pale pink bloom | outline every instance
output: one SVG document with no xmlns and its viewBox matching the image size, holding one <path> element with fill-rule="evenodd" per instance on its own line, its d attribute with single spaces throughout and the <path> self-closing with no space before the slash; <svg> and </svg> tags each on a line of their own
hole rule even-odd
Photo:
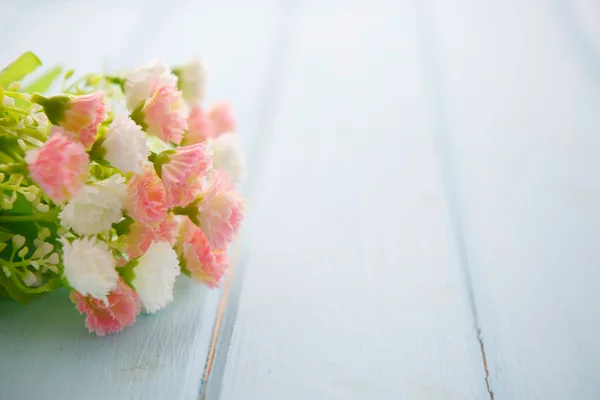
<svg viewBox="0 0 600 400">
<path fill-rule="evenodd" d="M 157 87 L 167 85 L 173 87 L 177 87 L 177 80 L 176 76 L 172 74 L 169 68 L 161 60 L 156 60 L 148 64 L 138 67 L 126 74 L 124 85 L 124 93 L 127 106 L 130 111 L 134 111 L 137 107 L 150 97 Z"/>
<path fill-rule="evenodd" d="M 55 203 L 62 203 L 73 197 L 83 186 L 88 174 L 89 157 L 82 145 L 65 136 L 60 128 L 53 127 L 53 135 L 38 149 L 28 151 L 25 158 L 30 175 L 33 179 Z"/>
<path fill-rule="evenodd" d="M 199 195 L 200 200 L 197 206 L 196 220 L 208 239 L 213 249 L 220 249 L 225 247 L 232 241 L 234 236 L 238 231 L 242 222 L 244 205 L 243 198 L 231 180 L 228 174 L 221 170 L 213 170 L 210 175 L 207 186 Z"/>
<path fill-rule="evenodd" d="M 180 241 L 177 245 L 177 250 L 179 255 L 182 260 L 182 264 L 190 273 L 192 278 L 199 282 L 203 283 L 210 288 L 217 288 L 228 267 L 229 263 L 226 251 L 224 249 L 212 250 L 209 242 L 203 231 L 187 219 L 181 223 Z"/>
<path fill-rule="evenodd" d="M 234 118 L 230 107 L 228 103 L 222 102 L 218 102 L 211 107 L 208 111 L 207 115 L 213 126 L 213 137 L 217 137 L 222 134 L 229 132 L 236 132 L 236 123 Z"/>
<path fill-rule="evenodd" d="M 144 116 L 144 122 L 147 127 L 147 132 L 158 137 L 166 143 L 171 142 L 179 144 L 183 138 L 183 134 L 187 127 L 188 110 L 180 91 L 170 85 L 164 85 L 157 88 L 151 97 L 146 100 L 142 109 Z"/>
<path fill-rule="evenodd" d="M 131 259 L 138 257 L 145 253 L 152 243 L 159 242 L 167 242 L 173 245 L 176 232 L 177 224 L 172 215 L 169 214 L 163 222 L 155 226 L 149 226 L 134 222 L 129 228 L 129 232 L 127 236 L 127 242 L 128 246 L 127 250 L 128 254 Z"/>
<path fill-rule="evenodd" d="M 195 200 L 196 195 L 201 188 L 203 179 L 212 166 L 211 153 L 208 151 L 205 143 L 198 143 L 198 144 L 177 148 L 173 153 L 169 155 L 168 161 L 161 165 L 161 176 L 166 189 L 167 204 L 169 208 L 180 206 L 185 206 Z"/>
<path fill-rule="evenodd" d="M 107 297 L 107 302 L 88 296 L 83 296 L 75 290 L 71 291 L 70 297 L 71 301 L 75 303 L 77 310 L 82 314 L 86 313 L 85 324 L 90 332 L 95 332 L 98 336 L 102 336 L 118 332 L 131 325 L 135 322 L 137 316 L 141 311 L 141 302 L 137 293 L 120 279 L 115 290 L 112 291 Z"/>
<path fill-rule="evenodd" d="M 150 164 L 144 164 L 141 174 L 137 174 L 132 177 L 128 184 L 126 207 L 127 213 L 135 220 L 145 225 L 155 225 L 160 223 L 165 220 L 167 213 L 166 193 L 164 185 Z"/>
<path fill-rule="evenodd" d="M 209 139 L 215 136 L 214 124 L 209 120 L 207 115 L 200 105 L 194 105 L 191 110 L 188 120 L 188 129 L 183 140 L 183 145 L 189 145 L 207 141 Z"/>
<path fill-rule="evenodd" d="M 94 142 L 100 123 L 105 120 L 107 116 L 108 108 L 104 101 L 105 94 L 99 91 L 90 94 L 78 96 L 70 100 L 66 108 L 63 119 L 60 124 L 68 133 L 72 133 L 75 140 L 79 141 L 86 149 Z"/>
</svg>

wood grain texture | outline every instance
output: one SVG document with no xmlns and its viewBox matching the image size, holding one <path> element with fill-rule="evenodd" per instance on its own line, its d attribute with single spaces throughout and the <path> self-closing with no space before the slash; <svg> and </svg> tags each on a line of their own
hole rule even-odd
<svg viewBox="0 0 600 400">
<path fill-rule="evenodd" d="M 228 310 L 215 370 L 208 383 L 207 400 L 270 399 L 488 399 L 481 356 L 469 299 L 452 232 L 438 164 L 432 114 L 425 89 L 420 42 L 413 4 L 405 1 L 315 1 L 296 2 L 286 26 L 289 42 L 282 53 L 281 89 L 265 127 L 270 139 L 264 142 L 263 165 L 250 190 L 247 224 L 241 238 L 245 256 Z"/>
<path fill-rule="evenodd" d="M 600 20 L 600 7 L 593 1 L 527 1 L 483 2 L 466 0 L 450 3 L 436 0 L 429 3 L 430 27 L 435 31 L 437 52 L 435 59 L 442 75 L 438 93 L 446 111 L 446 130 L 457 186 L 455 203 L 460 210 L 482 334 L 487 353 L 491 387 L 497 399 L 591 400 L 600 398 L 597 376 L 600 371 L 600 314 L 597 310 L 600 294 L 598 247 L 600 240 L 600 116 L 597 109 L 600 102 L 600 38 L 587 20 Z"/>
<path fill-rule="evenodd" d="M 174 303 L 155 315 L 139 317 L 134 326 L 115 336 L 98 338 L 87 333 L 83 320 L 69 301 L 67 292 L 61 291 L 25 308 L 0 300 L 0 399 L 74 399 L 83 396 L 90 399 L 197 399 L 202 388 L 204 369 L 221 292 L 208 290 L 183 278 L 177 285 Z M 258 110 L 255 99 L 262 93 L 277 24 L 278 6 L 277 1 L 258 1 L 250 5 L 243 1 L 172 1 L 167 7 L 163 1 L 69 1 L 38 2 L 27 15 L 29 29 L 5 44 L 0 61 L 6 63 L 26 49 L 36 52 L 47 66 L 62 63 L 80 73 L 131 67 L 159 57 L 169 63 L 183 62 L 197 54 L 204 58 L 209 69 L 208 103 L 218 99 L 230 100 L 240 128 L 240 134 L 245 145 L 251 143 Z"/>
</svg>

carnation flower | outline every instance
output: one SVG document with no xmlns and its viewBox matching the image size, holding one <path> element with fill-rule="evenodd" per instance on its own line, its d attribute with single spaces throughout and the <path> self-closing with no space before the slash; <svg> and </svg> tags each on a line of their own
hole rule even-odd
<svg viewBox="0 0 600 400">
<path fill-rule="evenodd" d="M 173 243 L 177 227 L 177 223 L 172 215 L 170 213 L 163 222 L 155 226 L 151 226 L 145 225 L 135 222 L 129 226 L 129 232 L 126 237 L 127 248 L 127 252 L 130 258 L 132 259 L 145 253 L 152 243 L 159 242 L 163 242 Z"/>
<path fill-rule="evenodd" d="M 175 72 L 178 77 L 178 86 L 182 92 L 184 100 L 191 104 L 200 103 L 203 99 L 205 90 L 206 72 L 202 63 L 198 58 L 194 58 L 193 60 L 175 69 Z"/>
<path fill-rule="evenodd" d="M 181 147 L 174 150 L 168 150 L 159 154 L 154 161 L 155 168 L 159 173 L 166 188 L 166 194 L 167 204 L 169 208 L 177 206 L 184 206 L 195 200 L 196 195 L 201 187 L 203 178 L 212 165 L 210 154 L 203 142 L 195 145 Z"/>
<path fill-rule="evenodd" d="M 127 189 L 125 182 L 125 178 L 119 175 L 113 175 L 107 179 L 84 186 L 74 198 L 67 204 L 59 215 L 62 223 L 67 227 L 72 228 L 80 235 L 91 235 L 108 231 L 111 227 L 113 223 L 117 223 L 122 217 L 122 211 L 126 197 Z"/>
<path fill-rule="evenodd" d="M 84 148 L 80 143 L 75 142 L 64 135 L 62 129 L 53 126 L 53 135 L 38 149 L 28 151 L 25 158 L 31 178 L 36 182 L 55 203 L 61 203 L 69 199 L 77 193 L 83 186 L 88 174 L 89 157 Z"/>
<path fill-rule="evenodd" d="M 118 280 L 116 288 L 107 296 L 107 302 L 96 299 L 90 296 L 84 296 L 76 291 L 72 291 L 70 295 L 71 301 L 75 303 L 77 310 L 82 314 L 86 313 L 85 324 L 90 332 L 95 332 L 98 336 L 102 336 L 118 332 L 134 323 L 141 310 L 141 303 L 139 297 L 133 289 L 126 285 L 122 279 Z"/>
<path fill-rule="evenodd" d="M 238 181 L 244 177 L 244 159 L 238 135 L 231 133 L 226 133 L 214 139 L 210 139 L 208 142 L 208 149 L 212 151 L 213 168 L 224 170 L 231 177 L 233 181 Z"/>
<path fill-rule="evenodd" d="M 146 140 L 145 134 L 140 127 L 127 116 L 120 115 L 116 116 L 105 136 L 100 141 L 105 153 L 103 158 L 109 162 L 115 167 L 124 172 L 130 172 L 141 173 L 141 163 L 148 158 L 150 152 Z"/>
<path fill-rule="evenodd" d="M 200 105 L 194 105 L 191 109 L 188 121 L 188 129 L 182 143 L 184 145 L 190 145 L 206 141 L 206 140 L 215 136 L 215 132 L 213 124 L 208 118 L 208 117 Z"/>
<path fill-rule="evenodd" d="M 87 95 L 77 96 L 69 102 L 66 110 L 64 119 L 61 125 L 66 131 L 76 134 L 76 137 L 86 149 L 93 143 L 101 122 L 106 119 L 108 108 L 104 102 L 104 92 L 96 92 Z"/>
<path fill-rule="evenodd" d="M 172 142 L 176 144 L 180 143 L 187 128 L 188 109 L 181 96 L 181 92 L 169 85 L 164 85 L 157 88 L 150 98 L 148 98 L 140 109 L 136 109 L 132 114 L 132 118 L 141 125 L 146 128 L 148 133 L 157 136 L 166 143 Z"/>
<path fill-rule="evenodd" d="M 176 87 L 177 79 L 171 72 L 168 67 L 159 61 L 155 61 L 147 65 L 137 68 L 130 72 L 125 77 L 124 90 L 127 106 L 131 112 L 155 93 L 157 87 L 164 86 Z"/>
<path fill-rule="evenodd" d="M 220 102 L 213 105 L 208 111 L 207 115 L 213 126 L 214 131 L 212 136 L 215 137 L 228 132 L 235 132 L 236 128 L 236 124 L 229 105 L 224 102 Z"/>
<path fill-rule="evenodd" d="M 105 93 L 100 91 L 89 94 L 74 97 L 66 95 L 60 95 L 47 98 L 37 94 L 33 94 L 32 101 L 42 106 L 49 119 L 54 125 L 58 125 L 62 127 L 67 135 L 79 142 L 86 148 L 93 143 L 100 124 L 107 116 L 108 108 L 104 101 Z"/>
<path fill-rule="evenodd" d="M 141 174 L 133 176 L 128 184 L 126 206 L 127 213 L 135 220 L 145 225 L 153 225 L 158 224 L 166 218 L 167 211 L 166 194 L 165 187 L 152 166 L 147 163 L 143 165 Z"/>
<path fill-rule="evenodd" d="M 151 244 L 145 253 L 133 262 L 137 264 L 133 268 L 134 277 L 131 282 L 139 295 L 145 312 L 149 313 L 153 313 L 163 308 L 173 300 L 173 289 L 176 277 L 180 274 L 180 269 L 176 253 L 168 242 L 159 242 Z"/>
<path fill-rule="evenodd" d="M 193 279 L 211 288 L 217 288 L 229 265 L 226 251 L 222 249 L 218 250 L 212 250 L 207 238 L 202 230 L 186 219 L 182 224 L 180 235 L 180 239 L 177 245 L 177 250 L 181 260 L 182 266 L 189 271 Z"/>
<path fill-rule="evenodd" d="M 200 227 L 208 239 L 213 249 L 220 249 L 225 247 L 232 241 L 234 236 L 238 231 L 243 218 L 243 210 L 244 206 L 242 197 L 226 172 L 219 170 L 213 170 L 210 175 L 207 186 L 199 195 L 197 202 L 193 203 L 197 207 L 189 215 L 192 221 Z"/>
<path fill-rule="evenodd" d="M 107 296 L 110 292 L 116 289 L 119 277 L 115 267 L 115 261 L 111 252 L 106 243 L 97 241 L 95 237 L 85 238 L 75 239 L 71 244 L 65 237 L 60 240 L 63 246 L 63 259 L 64 269 L 63 273 L 70 286 L 82 295 L 87 296 L 89 295 L 99 300 L 103 300 L 105 304 L 109 304 Z"/>
</svg>

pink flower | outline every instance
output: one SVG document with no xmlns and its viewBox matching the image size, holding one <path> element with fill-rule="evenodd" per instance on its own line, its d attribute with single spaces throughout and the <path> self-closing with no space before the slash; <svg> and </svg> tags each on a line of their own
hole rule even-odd
<svg viewBox="0 0 600 400">
<path fill-rule="evenodd" d="M 235 132 L 236 128 L 236 124 L 229 105 L 224 102 L 220 102 L 213 105 L 209 110 L 207 114 L 208 118 L 211 122 L 214 130 L 213 137 L 217 137 L 224 133 L 231 132 Z"/>
<path fill-rule="evenodd" d="M 55 203 L 61 203 L 68 200 L 76 194 L 83 186 L 88 174 L 89 157 L 82 145 L 69 139 L 60 128 L 53 127 L 53 133 L 43 146 L 38 149 L 28 151 L 25 158 L 31 177 Z"/>
<path fill-rule="evenodd" d="M 163 222 L 156 226 L 149 226 L 134 222 L 129 228 L 129 233 L 127 236 L 127 241 L 128 247 L 127 251 L 130 258 L 135 258 L 145 253 L 152 243 L 159 242 L 168 242 L 173 244 L 176 232 L 177 224 L 172 215 L 169 214 Z"/>
<path fill-rule="evenodd" d="M 208 117 L 200 105 L 194 105 L 191 110 L 188 120 L 188 129 L 183 140 L 183 145 L 189 145 L 207 141 L 209 138 L 213 138 L 215 134 L 214 124 L 208 119 Z"/>
<path fill-rule="evenodd" d="M 78 141 L 86 148 L 93 143 L 100 124 L 107 116 L 108 108 L 104 101 L 104 92 L 95 92 L 87 95 L 78 96 L 69 101 L 65 111 L 64 116 L 60 124 L 66 131 L 74 135 L 74 139 Z"/>
<path fill-rule="evenodd" d="M 205 143 L 199 143 L 194 145 L 181 147 L 175 150 L 165 152 L 158 155 L 155 161 L 155 167 L 161 158 L 167 161 L 158 165 L 161 177 L 166 188 L 166 192 L 167 204 L 169 208 L 177 206 L 185 206 L 194 200 L 202 185 L 203 179 L 212 166 L 211 153 L 208 151 Z M 164 158 L 161 156 L 165 154 Z"/>
<path fill-rule="evenodd" d="M 152 134 L 158 137 L 166 143 L 171 142 L 178 144 L 182 141 L 184 131 L 187 129 L 187 119 L 188 115 L 187 108 L 180 91 L 170 85 L 164 85 L 157 88 L 153 95 L 146 100 L 142 109 L 144 122 L 147 127 L 148 133 Z"/>
<path fill-rule="evenodd" d="M 126 206 L 127 213 L 134 219 L 144 225 L 156 225 L 165 220 L 167 213 L 166 193 L 164 185 L 150 164 L 145 164 L 142 169 L 142 173 L 134 175 L 128 183 Z"/>
<path fill-rule="evenodd" d="M 137 293 L 120 279 L 115 290 L 110 293 L 107 297 L 107 303 L 101 300 L 88 296 L 84 296 L 74 290 L 70 293 L 70 300 L 75 303 L 77 310 L 82 314 L 86 314 L 85 324 L 90 332 L 95 332 L 98 336 L 102 336 L 118 332 L 134 323 L 137 315 L 141 312 L 141 303 Z"/>
<path fill-rule="evenodd" d="M 210 288 L 218 287 L 220 281 L 224 275 L 229 265 L 227 254 L 225 250 L 212 250 L 207 238 L 202 230 L 186 219 L 182 224 L 180 236 L 181 240 L 177 246 L 177 250 L 182 261 L 182 265 L 190 272 L 192 278 L 199 282 L 203 283 Z"/>
<path fill-rule="evenodd" d="M 193 217 L 196 221 L 208 239 L 213 249 L 220 249 L 225 247 L 232 241 L 234 236 L 239 230 L 243 217 L 243 198 L 231 180 L 228 174 L 221 170 L 213 170 L 209 177 L 209 180 L 206 188 L 199 196 L 200 200 L 197 205 L 197 213 Z"/>
</svg>

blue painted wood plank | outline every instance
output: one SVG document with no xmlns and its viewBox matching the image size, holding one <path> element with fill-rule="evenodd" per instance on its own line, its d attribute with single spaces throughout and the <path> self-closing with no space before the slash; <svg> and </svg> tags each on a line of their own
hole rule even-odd
<svg viewBox="0 0 600 400">
<path fill-rule="evenodd" d="M 247 224 L 240 237 L 244 256 L 234 282 L 215 363 L 206 394 L 206 400 L 274 399 L 488 399 L 480 350 L 467 290 L 457 252 L 438 165 L 434 127 L 425 87 L 419 35 L 413 3 L 398 0 L 362 2 L 316 1 L 294 3 L 282 35 L 289 35 L 281 56 L 286 58 L 274 79 L 281 79 L 281 86 L 260 134 L 266 135 L 260 172 L 251 183 Z"/>
<path fill-rule="evenodd" d="M 200 392 L 221 291 L 209 291 L 182 278 L 178 283 L 174 302 L 156 315 L 140 316 L 134 326 L 114 336 L 98 338 L 87 333 L 82 317 L 70 303 L 64 290 L 25 308 L 5 301 L 0 301 L 0 399 L 74 399 L 83 396 L 90 399 L 197 399 Z M 0 61 L 7 62 L 25 50 L 34 50 L 48 66 L 61 63 L 81 73 L 131 67 L 159 57 L 169 63 L 180 63 L 197 54 L 206 60 L 208 68 L 208 103 L 218 99 L 231 100 L 247 154 L 256 125 L 258 111 L 255 99 L 261 94 L 268 78 L 265 74 L 275 37 L 278 13 L 277 2 L 268 0 L 248 4 L 244 2 L 175 1 L 166 6 L 163 1 L 146 2 L 138 1 L 84 1 L 41 2 L 30 12 L 27 31 L 6 42 Z"/>
<path fill-rule="evenodd" d="M 457 190 L 454 203 L 460 210 L 467 252 L 490 376 L 490 384 L 496 399 L 567 399 L 592 400 L 600 398 L 596 377 L 600 372 L 600 315 L 596 306 L 600 300 L 600 263 L 597 250 L 600 239 L 600 115 L 600 34 L 588 21 L 600 17 L 599 3 L 590 1 L 525 1 L 483 2 L 466 0 L 450 3 L 438 0 L 429 2 L 430 28 L 436 33 L 436 60 L 441 77 L 438 93 L 443 102 L 445 126 Z"/>
<path fill-rule="evenodd" d="M 56 292 L 43 301 L 25 307 L 2 300 L 0 304 L 0 383 L 2 398 L 10 399 L 51 398 L 75 399 L 84 395 L 92 399 L 121 398 L 133 399 L 166 398 L 187 399 L 197 398 L 219 295 L 183 279 L 178 282 L 175 298 L 177 302 L 155 315 L 138 317 L 136 324 L 122 333 L 101 338 L 89 334 L 83 325 L 83 320 L 70 303 L 67 291 Z"/>
</svg>

